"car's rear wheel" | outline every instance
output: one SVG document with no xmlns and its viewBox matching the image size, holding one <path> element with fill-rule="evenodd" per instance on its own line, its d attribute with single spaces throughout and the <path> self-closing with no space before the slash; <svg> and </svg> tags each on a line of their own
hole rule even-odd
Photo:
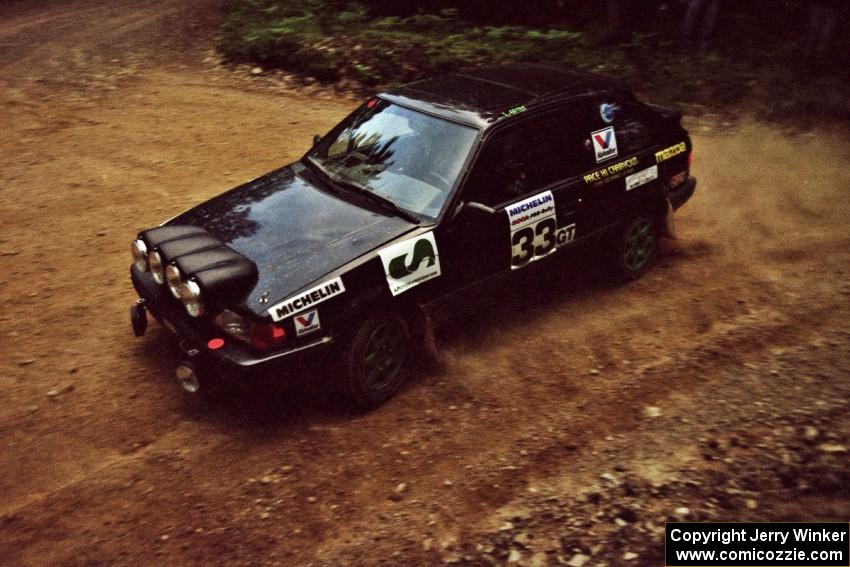
<svg viewBox="0 0 850 567">
<path fill-rule="evenodd" d="M 617 276 L 625 280 L 635 280 L 643 276 L 650 267 L 657 254 L 660 233 L 657 219 L 649 215 L 638 215 L 625 225 L 615 242 L 614 260 L 613 267 Z"/>
<path fill-rule="evenodd" d="M 395 394 L 405 379 L 410 358 L 410 337 L 408 327 L 399 316 L 387 314 L 376 314 L 369 318 L 353 333 L 345 355 L 343 394 L 348 405 L 361 410 L 373 408 L 383 403 Z"/>
</svg>

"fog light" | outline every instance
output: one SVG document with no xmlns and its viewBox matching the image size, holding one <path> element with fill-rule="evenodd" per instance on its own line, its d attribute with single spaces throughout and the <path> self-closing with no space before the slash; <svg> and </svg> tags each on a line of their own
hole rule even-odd
<svg viewBox="0 0 850 567">
<path fill-rule="evenodd" d="M 200 388 L 200 383 L 193 365 L 187 361 L 177 366 L 175 373 L 178 381 L 185 391 L 192 393 L 197 393 Z"/>
<path fill-rule="evenodd" d="M 254 324 L 243 317 L 229 310 L 225 310 L 214 319 L 216 325 L 231 336 L 243 342 L 250 342 Z"/>
</svg>

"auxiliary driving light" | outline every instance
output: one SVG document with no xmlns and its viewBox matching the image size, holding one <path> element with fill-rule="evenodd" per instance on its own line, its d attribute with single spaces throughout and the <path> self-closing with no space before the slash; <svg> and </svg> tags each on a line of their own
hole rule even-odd
<svg viewBox="0 0 850 567">
<path fill-rule="evenodd" d="M 179 286 L 179 297 L 183 304 L 188 314 L 193 317 L 199 317 L 203 315 L 204 311 L 204 307 L 200 298 L 201 294 L 200 288 L 196 282 L 190 280 L 184 283 Z"/>
<path fill-rule="evenodd" d="M 131 252 L 134 266 L 138 271 L 143 272 L 148 271 L 147 247 L 142 239 L 135 239 L 131 245 Z"/>
<path fill-rule="evenodd" d="M 170 291 L 175 298 L 180 299 L 180 291 L 179 289 L 183 282 L 179 268 L 173 264 L 169 264 L 165 269 L 165 280 Z"/>
<path fill-rule="evenodd" d="M 155 250 L 148 255 L 148 266 L 151 272 L 152 277 L 157 284 L 164 284 L 164 275 L 161 254 Z"/>
</svg>

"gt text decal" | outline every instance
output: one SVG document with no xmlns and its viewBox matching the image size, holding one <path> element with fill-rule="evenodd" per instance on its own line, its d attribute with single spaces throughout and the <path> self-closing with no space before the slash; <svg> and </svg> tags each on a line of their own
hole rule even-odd
<svg viewBox="0 0 850 567">
<path fill-rule="evenodd" d="M 511 269 L 519 269 L 530 262 L 553 252 L 556 248 L 556 235 L 557 225 L 555 207 L 555 201 L 551 191 L 547 191 L 506 207 L 511 234 Z"/>
<path fill-rule="evenodd" d="M 659 163 L 667 160 L 673 157 L 682 153 L 686 152 L 686 146 L 685 142 L 681 142 L 675 145 L 659 151 L 655 153 L 657 163 Z"/>
<path fill-rule="evenodd" d="M 272 307 L 268 311 L 274 321 L 279 321 L 289 316 L 341 294 L 345 292 L 345 287 L 340 276 L 322 283 L 317 286 L 281 302 Z"/>
<path fill-rule="evenodd" d="M 613 125 L 591 133 L 592 140 L 595 154 L 596 162 L 600 162 L 618 155 L 616 136 Z"/>
<path fill-rule="evenodd" d="M 627 176 L 625 181 L 626 185 L 626 190 L 628 191 L 650 182 L 658 178 L 658 166 L 656 165 L 651 166 L 651 167 L 628 176 Z"/>
<path fill-rule="evenodd" d="M 589 184 L 597 182 L 607 182 L 619 178 L 621 173 L 638 165 L 638 157 L 634 157 L 629 159 L 616 163 L 596 171 L 594 171 L 583 176 L 585 183 Z"/>
<path fill-rule="evenodd" d="M 321 329 L 320 321 L 317 309 L 315 309 L 301 314 L 294 317 L 294 323 L 297 337 L 303 336 L 312 333 Z"/>
<path fill-rule="evenodd" d="M 418 285 L 441 275 L 438 251 L 435 239 L 432 231 L 422 235 L 390 246 L 379 252 L 391 294 L 396 296 Z"/>
<path fill-rule="evenodd" d="M 574 240 L 575 236 L 576 229 L 576 225 L 577 224 L 573 223 L 557 230 L 556 234 L 556 238 L 557 246 L 560 247 L 564 246 L 570 243 Z"/>
</svg>

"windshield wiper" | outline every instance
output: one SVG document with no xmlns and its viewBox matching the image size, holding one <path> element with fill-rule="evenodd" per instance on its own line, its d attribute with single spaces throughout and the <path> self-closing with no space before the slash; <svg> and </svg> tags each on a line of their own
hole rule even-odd
<svg viewBox="0 0 850 567">
<path fill-rule="evenodd" d="M 401 208 L 391 200 L 381 195 L 358 183 L 351 180 L 337 176 L 331 178 L 340 185 L 353 190 L 359 194 L 366 197 L 372 201 L 402 218 L 414 224 L 420 224 L 421 220 L 411 213 Z"/>
<path fill-rule="evenodd" d="M 365 197 L 409 222 L 416 224 L 420 224 L 421 220 L 411 213 L 401 208 L 391 200 L 374 192 L 367 187 L 354 181 L 332 172 L 312 158 L 308 158 L 308 161 L 316 167 L 332 181 L 337 185 L 353 191 Z"/>
<path fill-rule="evenodd" d="M 317 170 L 323 175 L 329 179 L 333 181 L 337 181 L 334 174 L 323 165 L 316 160 L 312 157 L 307 157 L 305 161 L 307 165 L 311 166 Z M 331 186 L 332 192 L 336 193 L 340 192 L 338 188 L 334 186 Z"/>
</svg>

